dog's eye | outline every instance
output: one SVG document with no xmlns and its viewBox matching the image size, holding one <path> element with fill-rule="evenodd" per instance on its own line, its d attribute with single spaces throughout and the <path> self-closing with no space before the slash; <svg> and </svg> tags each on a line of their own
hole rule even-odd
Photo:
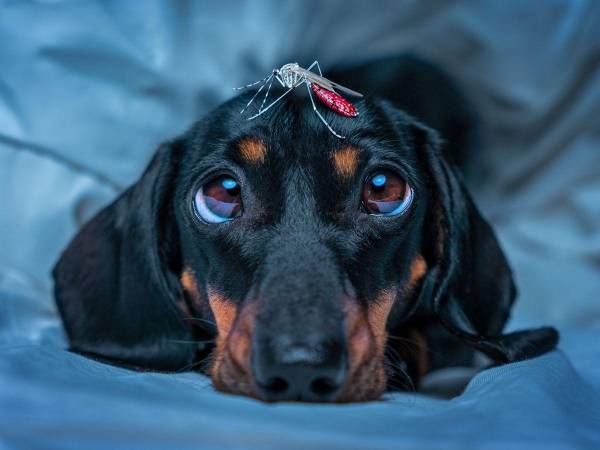
<svg viewBox="0 0 600 450">
<path fill-rule="evenodd" d="M 362 202 L 364 210 L 369 214 L 391 216 L 399 215 L 406 211 L 412 202 L 413 196 L 413 191 L 403 178 L 397 174 L 389 170 L 382 170 L 375 173 L 369 177 L 363 187 L 362 196 Z"/>
<path fill-rule="evenodd" d="M 195 207 L 201 218 L 210 223 L 221 223 L 230 220 L 239 216 L 242 210 L 241 191 L 239 183 L 230 176 L 223 175 L 203 185 L 197 192 L 195 196 Z"/>
</svg>

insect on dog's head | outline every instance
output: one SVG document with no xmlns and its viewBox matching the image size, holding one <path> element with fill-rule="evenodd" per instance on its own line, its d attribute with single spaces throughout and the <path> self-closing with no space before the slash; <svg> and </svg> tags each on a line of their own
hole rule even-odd
<svg viewBox="0 0 600 450">
<path fill-rule="evenodd" d="M 72 242 L 55 269 L 57 300 L 73 350 L 139 367 L 174 371 L 204 366 L 218 389 L 267 400 L 352 401 L 378 398 L 386 387 L 391 372 L 385 356 L 388 329 L 400 327 L 417 305 L 430 303 L 449 272 L 458 277 L 447 261 L 453 257 L 449 236 L 459 241 L 468 233 L 469 225 L 463 225 L 458 235 L 449 225 L 451 216 L 459 215 L 474 226 L 479 223 L 467 199 L 464 211 L 450 211 L 440 186 L 451 175 L 434 148 L 433 133 L 385 103 L 361 100 L 361 118 L 350 120 L 329 115 L 329 120 L 348 137 L 337 140 L 314 116 L 305 99 L 291 98 L 277 106 L 275 114 L 266 114 L 252 121 L 244 121 L 238 113 L 246 98 L 236 99 L 219 108 L 178 140 L 161 147 L 141 180 L 89 223 Z M 511 275 L 493 236 L 486 227 L 477 237 L 484 240 L 494 282 L 486 274 L 482 290 L 468 279 L 454 284 L 487 299 L 502 313 L 474 321 L 474 328 L 498 333 L 512 299 Z M 460 306 L 453 303 L 441 320 L 450 327 Z M 198 352 L 198 341 L 212 341 L 209 354 Z M 460 187 L 449 186 L 455 196 L 464 197 Z M 461 328 L 470 311 L 458 313 Z"/>
</svg>

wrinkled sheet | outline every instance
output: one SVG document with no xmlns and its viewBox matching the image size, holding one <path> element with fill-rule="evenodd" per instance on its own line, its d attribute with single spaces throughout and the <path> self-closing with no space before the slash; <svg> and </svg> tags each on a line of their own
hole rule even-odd
<svg viewBox="0 0 600 450">
<path fill-rule="evenodd" d="M 240 2 L 135 2 L 0 1 L 0 448 L 224 448 L 446 448 L 600 448 L 600 145 L 600 2 L 549 0 L 542 2 L 352 2 L 346 1 L 286 3 L 274 1 Z M 486 216 L 493 222 L 515 271 L 521 295 L 509 328 L 554 323 L 564 333 L 559 350 L 543 357 L 482 372 L 472 380 L 463 394 L 449 401 L 412 394 L 395 394 L 380 402 L 346 406 L 267 405 L 214 392 L 205 377 L 191 373 L 175 375 L 137 373 L 99 363 L 68 352 L 52 300 L 49 268 L 80 225 L 138 177 L 159 142 L 183 131 L 194 120 L 231 96 L 231 88 L 262 77 L 275 66 L 293 60 L 306 64 L 317 58 L 324 69 L 409 51 L 444 66 L 462 84 L 482 119 L 482 152 L 473 157 L 468 184 Z"/>
</svg>

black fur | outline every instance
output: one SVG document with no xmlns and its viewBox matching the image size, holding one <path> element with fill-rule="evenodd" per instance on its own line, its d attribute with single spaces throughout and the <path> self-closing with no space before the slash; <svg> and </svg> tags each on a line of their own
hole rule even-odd
<svg viewBox="0 0 600 450">
<path fill-rule="evenodd" d="M 416 255 L 423 254 L 429 269 L 415 293 L 396 303 L 387 325 L 390 334 L 399 334 L 407 324 L 417 324 L 429 337 L 432 354 L 443 352 L 444 361 L 434 359 L 431 366 L 471 363 L 474 348 L 502 363 L 536 356 L 554 348 L 559 336 L 550 328 L 501 335 L 515 296 L 511 271 L 490 227 L 480 215 L 453 168 L 443 159 L 437 133 L 398 109 L 390 103 L 368 97 L 355 103 L 361 115 L 355 119 L 343 118 L 321 107 L 330 124 L 348 139 L 336 139 L 315 116 L 304 93 L 292 96 L 256 120 L 247 121 L 238 113 L 250 94 L 233 99 L 216 109 L 178 139 L 162 146 L 139 181 L 85 226 L 67 248 L 54 269 L 56 299 L 73 350 L 118 363 L 155 370 L 182 370 L 198 360 L 197 346 L 184 342 L 214 334 L 214 329 L 193 327 L 176 303 L 187 300 L 177 280 L 184 266 L 194 268 L 201 291 L 209 284 L 240 305 L 252 298 L 261 298 L 255 342 L 268 347 L 278 334 L 302 337 L 312 330 L 330 334 L 342 343 L 343 319 L 340 308 L 343 295 L 353 295 L 365 302 L 375 301 L 378 292 L 392 285 L 403 286 L 408 280 L 410 263 Z M 399 218 L 373 217 L 360 212 L 360 191 L 363 180 L 375 167 L 394 167 L 415 190 L 415 202 L 407 214 Z M 193 211 L 193 195 L 202 182 L 223 172 L 235 175 L 243 187 L 244 214 L 237 220 L 217 225 L 203 223 Z M 332 174 L 331 151 L 349 144 L 362 149 L 358 169 L 352 179 L 342 182 Z M 243 162 L 234 144 L 248 136 L 261 138 L 268 147 L 265 163 L 254 165 Z M 210 310 L 199 310 L 187 304 L 200 319 L 212 320 Z"/>
</svg>

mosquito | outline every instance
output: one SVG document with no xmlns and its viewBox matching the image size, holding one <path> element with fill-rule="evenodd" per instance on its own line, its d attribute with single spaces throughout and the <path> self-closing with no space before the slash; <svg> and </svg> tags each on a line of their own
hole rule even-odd
<svg viewBox="0 0 600 450">
<path fill-rule="evenodd" d="M 313 94 L 328 107 L 337 113 L 346 117 L 355 117 L 359 114 L 355 106 L 335 91 L 336 90 L 355 97 L 363 97 L 362 94 L 340 85 L 323 77 L 318 61 L 314 61 L 306 70 L 297 63 L 288 63 L 278 69 L 274 69 L 269 75 L 262 79 L 248 85 L 233 89 L 240 90 L 260 85 L 257 91 L 239 113 L 243 114 L 263 90 L 266 86 L 267 88 L 258 112 L 251 116 L 246 120 L 252 120 L 263 114 L 280 101 L 295 88 L 303 84 L 306 86 L 313 110 L 334 136 L 343 139 L 345 138 L 334 130 L 318 110 L 314 101 Z M 272 85 L 276 79 L 281 86 L 287 90 L 265 107 Z M 312 71 L 316 67 L 318 74 Z"/>
</svg>

